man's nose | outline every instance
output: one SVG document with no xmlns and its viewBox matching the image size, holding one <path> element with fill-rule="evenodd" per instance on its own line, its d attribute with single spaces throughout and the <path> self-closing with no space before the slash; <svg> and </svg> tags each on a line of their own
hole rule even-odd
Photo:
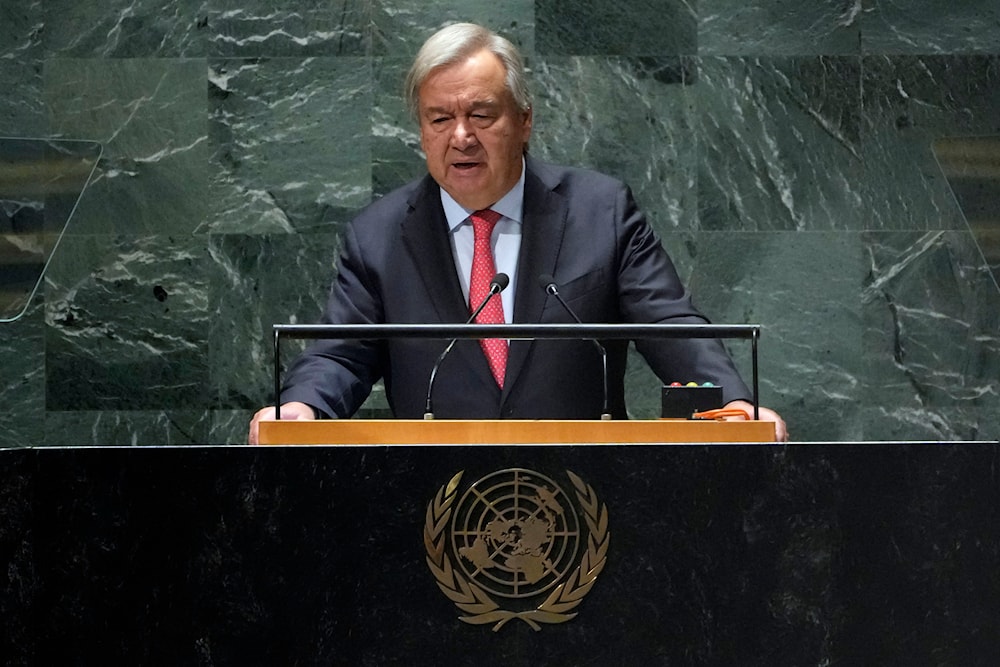
<svg viewBox="0 0 1000 667">
<path fill-rule="evenodd" d="M 467 120 L 459 119 L 455 125 L 452 137 L 452 142 L 455 147 L 463 150 L 475 145 L 476 141 L 476 137 L 474 129 Z"/>
</svg>

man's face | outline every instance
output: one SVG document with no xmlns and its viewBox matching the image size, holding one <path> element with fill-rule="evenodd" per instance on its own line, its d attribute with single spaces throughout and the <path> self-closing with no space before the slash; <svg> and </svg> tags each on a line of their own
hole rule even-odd
<svg viewBox="0 0 1000 667">
<path fill-rule="evenodd" d="M 531 110 L 522 113 L 505 85 L 505 70 L 500 60 L 489 51 L 481 50 L 459 63 L 433 70 L 419 89 L 419 105 L 421 145 L 426 155 L 428 171 L 440 186 L 465 208 L 478 210 L 492 205 L 511 189 L 520 177 L 523 151 L 530 137 L 532 122 Z"/>
</svg>

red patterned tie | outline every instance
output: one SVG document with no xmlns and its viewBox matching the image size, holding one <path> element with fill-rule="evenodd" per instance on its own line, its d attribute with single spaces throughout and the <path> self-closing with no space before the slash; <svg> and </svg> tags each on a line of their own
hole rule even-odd
<svg viewBox="0 0 1000 667">
<path fill-rule="evenodd" d="M 470 313 L 489 295 L 490 283 L 496 272 L 495 264 L 490 242 L 493 229 L 502 215 L 489 209 L 474 212 L 470 217 L 474 230 L 474 248 L 470 284 Z M 502 339 L 483 339 L 480 343 L 498 385 L 503 387 L 508 350 L 507 340 Z M 476 318 L 476 324 L 501 324 L 505 322 L 501 298 L 496 294 Z"/>
</svg>

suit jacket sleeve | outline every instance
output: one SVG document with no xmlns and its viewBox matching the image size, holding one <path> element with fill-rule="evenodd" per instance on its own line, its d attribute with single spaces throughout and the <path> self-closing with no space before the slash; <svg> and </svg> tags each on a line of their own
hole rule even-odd
<svg viewBox="0 0 1000 667">
<path fill-rule="evenodd" d="M 313 407 L 323 418 L 348 418 L 359 408 L 370 393 L 372 385 L 379 379 L 380 358 L 384 353 L 382 344 L 378 342 L 347 340 L 320 340 L 312 344 L 295 361 L 286 374 L 281 397 L 281 402 L 300 401 Z M 326 324 L 376 324 L 384 321 L 377 286 L 363 262 L 353 224 L 345 231 L 337 276 L 331 288 L 322 320 Z"/>
<path fill-rule="evenodd" d="M 694 305 L 662 243 L 639 210 L 629 189 L 623 185 L 616 192 L 616 215 L 621 225 L 622 247 L 618 278 L 619 300 L 624 321 L 636 323 L 706 324 L 710 322 Z M 636 347 L 662 382 L 710 381 L 723 388 L 724 402 L 740 399 L 749 400 L 752 395 L 741 378 L 720 339 L 686 339 L 636 340 Z"/>
</svg>

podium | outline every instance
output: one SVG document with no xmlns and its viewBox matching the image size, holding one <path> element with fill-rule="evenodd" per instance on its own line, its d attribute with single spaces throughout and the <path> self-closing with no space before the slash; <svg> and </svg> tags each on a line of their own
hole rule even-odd
<svg viewBox="0 0 1000 667">
<path fill-rule="evenodd" d="M 368 445 L 387 444 L 410 445 L 463 445 L 585 444 L 746 443 L 775 442 L 775 431 L 773 422 L 668 419 L 615 421 L 574 420 L 349 420 L 281 420 L 260 422 L 259 443 L 267 445 Z"/>
<path fill-rule="evenodd" d="M 0 452 L 0 551 L 8 557 L 0 604 L 5 620 L 0 651 L 13 664 L 413 665 L 606 665 L 923 664 L 992 665 L 1000 651 L 1000 485 L 996 484 L 1000 442 L 647 444 L 230 446 L 41 448 Z M 463 609 L 448 596 L 462 593 L 429 567 L 441 538 L 449 486 L 460 471 L 452 513 L 463 508 L 463 489 L 482 479 L 524 497 L 539 497 L 537 490 L 495 484 L 512 468 L 551 478 L 571 499 L 584 494 L 591 503 L 577 529 L 592 521 L 597 540 L 581 542 L 565 571 L 587 575 L 585 592 L 578 574 L 571 582 L 579 604 L 552 613 L 576 617 L 537 629 L 515 618 L 494 632 L 495 622 L 470 624 L 461 617 L 485 620 L 487 612 Z M 402 425 L 444 441 L 444 429 L 488 430 L 504 424 L 439 422 Z M 664 425 L 623 422 L 585 424 L 579 428 L 633 430 Z M 507 425 L 555 439 L 555 424 Z M 487 593 L 502 610 L 521 611 L 514 601 Z M 451 557 L 452 572 L 470 563 Z M 604 566 L 594 581 L 589 574 L 603 558 Z M 310 428 L 288 420 L 279 429 Z"/>
</svg>

